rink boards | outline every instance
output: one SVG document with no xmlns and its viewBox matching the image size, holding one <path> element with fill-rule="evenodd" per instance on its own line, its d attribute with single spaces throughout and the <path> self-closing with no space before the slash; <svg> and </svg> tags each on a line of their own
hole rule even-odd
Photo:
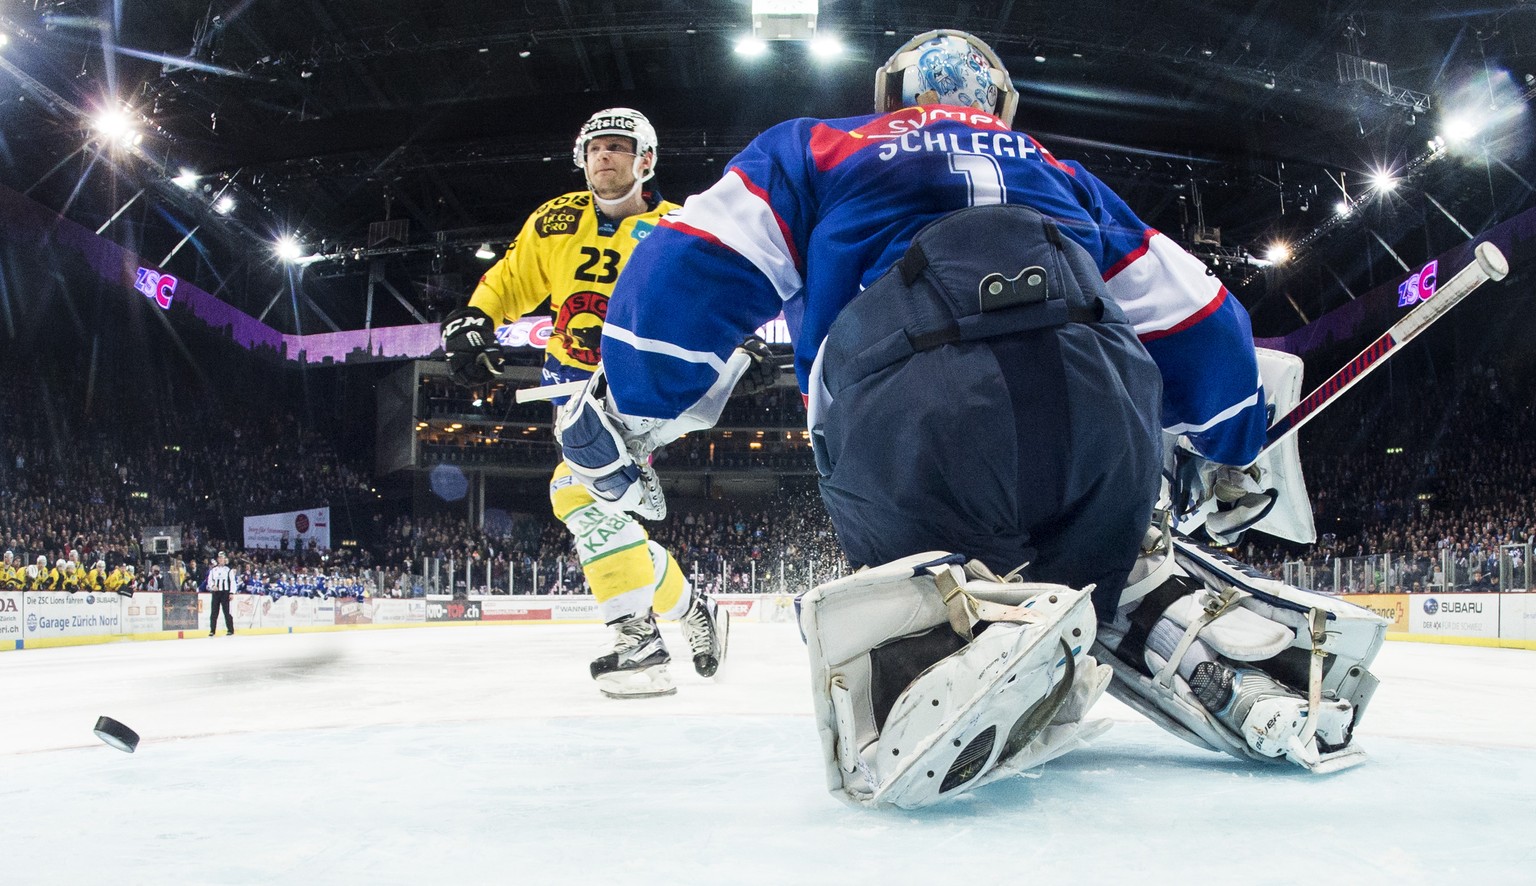
<svg viewBox="0 0 1536 886">
<path fill-rule="evenodd" d="M 273 633 L 435 625 L 592 623 L 600 620 L 591 595 L 531 596 L 496 596 L 461 598 L 314 598 L 234 594 L 230 605 L 236 632 Z M 0 593 L 0 651 L 109 642 L 127 639 L 177 639 L 207 635 L 212 596 L 205 593 L 174 593 L 142 592 L 126 598 L 116 594 L 4 591 Z M 717 596 L 737 620 L 793 622 L 793 598 L 783 594 Z M 223 635 L 222 619 L 217 630 Z"/>
</svg>

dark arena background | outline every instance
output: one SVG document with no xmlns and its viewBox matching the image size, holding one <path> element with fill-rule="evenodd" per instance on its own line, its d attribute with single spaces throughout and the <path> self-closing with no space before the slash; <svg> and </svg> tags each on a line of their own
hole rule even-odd
<svg viewBox="0 0 1536 886">
<path fill-rule="evenodd" d="M 0 758 L 20 778 L 0 818 L 0 878 L 12 882 L 385 882 L 406 877 L 494 883 L 525 862 L 529 881 L 894 882 L 952 878 L 926 841 L 975 840 L 990 883 L 1017 868 L 1107 879 L 1147 872 L 1275 882 L 1265 822 L 1302 835 L 1292 865 L 1327 882 L 1512 882 L 1530 863 L 1532 765 L 1529 715 L 1495 716 L 1536 685 L 1532 559 L 1536 519 L 1536 2 L 923 2 L 222 0 L 0 0 L 0 539 L 14 580 L 0 589 Z M 995 47 L 1021 93 L 1015 127 L 1094 172 L 1150 224 L 1202 260 L 1249 312 L 1256 343 L 1303 358 L 1310 392 L 1493 242 L 1509 260 L 1508 278 L 1482 286 L 1302 428 L 1299 448 L 1319 539 L 1304 546 L 1250 531 L 1228 553 L 1289 583 L 1347 597 L 1391 619 L 1383 669 L 1381 758 L 1314 786 L 1299 774 L 1261 774 L 1251 804 L 1227 796 L 1245 770 L 1184 746 L 1119 705 L 1109 743 L 940 813 L 881 818 L 840 808 L 821 787 L 792 598 L 849 570 L 822 505 L 797 382 L 732 399 L 717 427 L 673 442 L 655 456 L 670 514 L 646 529 L 736 615 L 735 681 L 694 681 L 640 713 L 596 696 L 585 663 L 605 638 L 567 530 L 551 514 L 548 479 L 559 458 L 548 403 L 515 404 L 513 388 L 538 385 L 548 306 L 503 329 L 510 381 L 471 389 L 450 381 L 437 332 L 537 206 L 584 184 L 570 151 L 581 122 L 608 106 L 641 109 L 658 130 L 657 187 L 677 203 L 713 184 L 752 137 L 783 119 L 870 113 L 872 72 L 909 36 L 933 28 L 967 29 Z M 235 594 L 236 639 L 205 641 L 207 572 L 221 551 L 263 592 Z M 1211 834 L 1168 835 L 1167 802 L 1236 822 L 1217 860 Z M 96 716 L 113 713 L 144 735 L 135 757 L 119 757 L 87 733 Z M 82 829 L 138 828 L 98 862 L 70 855 Z M 94 586 L 32 586 L 23 572 L 36 564 L 102 576 Z M 251 841 L 290 826 L 334 828 L 335 855 L 312 833 L 285 851 Z M 1435 841 L 1404 829 L 1426 793 L 1447 806 Z M 837 841 L 867 840 L 881 860 L 853 872 Z M 1048 830 L 1078 848 L 986 848 Z M 1094 866 L 1084 847 L 1140 828 L 1141 835 Z M 283 798 L 309 799 L 326 821 L 287 821 Z M 1327 833 L 1340 818 L 1366 822 L 1356 841 Z M 791 347 L 782 321 L 762 330 L 779 353 Z M 485 790 L 445 761 L 485 768 Z"/>
</svg>

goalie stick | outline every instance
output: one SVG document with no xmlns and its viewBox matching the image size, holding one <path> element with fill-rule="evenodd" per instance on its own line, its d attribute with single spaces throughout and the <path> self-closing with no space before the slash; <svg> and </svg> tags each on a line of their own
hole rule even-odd
<svg viewBox="0 0 1536 886">
<path fill-rule="evenodd" d="M 1318 412 L 1375 368 L 1398 346 L 1410 340 L 1450 310 L 1462 299 L 1487 281 L 1500 281 L 1508 274 L 1509 266 L 1504 254 L 1493 243 L 1481 242 L 1474 248 L 1474 260 L 1454 276 L 1429 299 L 1402 317 L 1351 361 L 1315 389 L 1287 414 L 1276 421 L 1268 430 L 1264 450 L 1271 449 L 1297 431 Z"/>
<path fill-rule="evenodd" d="M 579 394 L 587 383 L 586 379 L 576 381 L 518 389 L 514 392 L 517 403 L 547 400 Z M 737 378 L 744 373 L 753 358 L 749 352 L 739 348 L 734 350 L 722 370 L 721 375 L 733 375 Z M 484 365 L 490 370 L 489 360 L 483 357 Z M 496 376 L 501 375 L 491 370 Z"/>
</svg>

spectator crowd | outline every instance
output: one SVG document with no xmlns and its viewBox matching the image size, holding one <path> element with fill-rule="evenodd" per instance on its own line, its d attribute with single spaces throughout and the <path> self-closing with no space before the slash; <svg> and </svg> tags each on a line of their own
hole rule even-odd
<svg viewBox="0 0 1536 886">
<path fill-rule="evenodd" d="M 275 595 L 412 595 L 426 592 L 573 593 L 584 590 L 572 540 L 539 498 L 514 511 L 490 510 L 482 526 L 474 526 L 462 504 L 417 505 L 404 514 L 377 507 L 366 462 L 347 457 L 332 437 L 260 397 L 214 405 L 208 398 L 177 398 L 158 406 L 119 390 L 120 408 L 88 410 L 57 405 L 41 377 L 15 373 L 0 396 L 0 550 L 6 551 L 0 587 L 130 592 L 195 588 L 218 551 L 232 551 L 242 588 Z M 1512 556 L 1523 569 L 1536 528 L 1536 427 L 1532 378 L 1501 368 L 1475 367 L 1452 378 L 1418 379 L 1409 390 L 1379 384 L 1342 399 L 1304 433 L 1302 459 L 1321 537 L 1314 546 L 1293 546 L 1252 532 L 1238 545 L 1237 556 L 1273 574 L 1284 574 L 1286 562 L 1306 564 L 1305 581 L 1318 588 L 1360 591 L 1497 590 Z M 777 498 L 724 501 L 673 500 L 671 516 L 649 528 L 697 582 L 713 591 L 801 590 L 847 569 L 812 482 L 784 475 Z M 785 428 L 802 420 L 795 392 L 777 390 L 731 404 L 728 427 L 674 443 L 657 462 L 661 470 L 771 463 L 776 455 L 797 464 L 808 459 L 804 435 Z M 241 551 L 241 517 L 325 505 L 350 516 L 360 544 L 335 550 Z M 145 526 L 180 526 L 171 556 L 153 556 L 141 546 Z M 547 440 L 530 442 L 544 460 L 553 463 Z M 1351 559 L 1383 554 L 1361 567 Z"/>
</svg>

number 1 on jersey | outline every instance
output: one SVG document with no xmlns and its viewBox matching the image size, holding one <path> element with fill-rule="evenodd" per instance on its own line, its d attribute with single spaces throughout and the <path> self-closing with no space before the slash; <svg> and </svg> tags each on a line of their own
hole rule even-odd
<svg viewBox="0 0 1536 886">
<path fill-rule="evenodd" d="M 1005 203 L 1007 193 L 1001 169 L 996 159 L 986 154 L 952 154 L 948 155 L 950 171 L 965 176 L 967 184 L 967 204 L 973 206 Z"/>
</svg>

